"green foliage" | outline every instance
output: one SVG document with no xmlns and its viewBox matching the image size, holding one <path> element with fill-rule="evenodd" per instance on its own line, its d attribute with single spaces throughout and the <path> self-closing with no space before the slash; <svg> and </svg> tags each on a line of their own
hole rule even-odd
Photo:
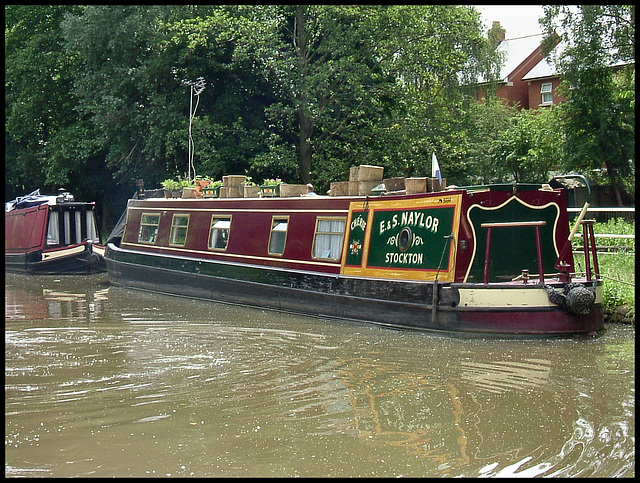
<svg viewBox="0 0 640 483">
<path fill-rule="evenodd" d="M 613 218 L 604 223 L 596 223 L 594 226 L 594 233 L 599 234 L 628 235 L 635 235 L 635 223 L 628 222 L 622 218 Z M 598 246 L 624 246 L 630 251 L 635 251 L 635 238 L 612 238 L 598 237 Z"/>
<path fill-rule="evenodd" d="M 183 178 L 179 178 L 179 181 L 180 187 L 192 188 L 196 186 L 196 185 L 195 181 L 190 181 L 187 179 Z"/>
<path fill-rule="evenodd" d="M 11 155 L 6 158 L 5 176 L 8 196 L 21 195 L 36 188 L 55 189 L 62 184 L 70 182 L 69 173 L 82 166 L 74 156 L 67 158 L 65 165 L 52 166 L 49 160 L 52 155 L 57 155 L 60 148 L 59 142 L 52 144 L 52 140 L 61 136 L 67 138 L 69 129 L 84 130 L 77 117 L 73 110 L 74 104 L 72 88 L 77 66 L 75 59 L 68 57 L 65 52 L 64 42 L 59 25 L 65 14 L 78 11 L 79 7 L 64 5 L 6 5 L 5 13 L 5 152 Z"/>
<path fill-rule="evenodd" d="M 491 145 L 489 150 L 491 157 L 489 165 L 493 175 L 493 181 L 536 182 L 543 182 L 548 181 L 550 171 L 557 167 L 562 139 L 561 133 L 557 128 L 558 116 L 555 108 L 536 110 L 523 110 L 516 113 L 511 119 L 512 125 L 508 129 L 501 131 L 500 135 Z"/>
<path fill-rule="evenodd" d="M 166 190 L 180 190 L 182 186 L 182 185 L 180 181 L 175 179 L 170 178 L 163 181 L 162 180 L 161 186 Z"/>
<path fill-rule="evenodd" d="M 564 94 L 569 100 L 561 105 L 563 131 L 565 136 L 563 163 L 566 170 L 571 171 L 603 170 L 616 191 L 619 204 L 634 201 L 626 187 L 634 184 L 635 170 L 634 166 L 635 150 L 635 60 L 634 47 L 635 25 L 635 5 L 582 5 L 578 6 L 552 5 L 545 7 L 544 25 L 549 33 L 555 29 L 563 34 L 562 48 L 552 57 L 564 78 Z M 613 66 L 626 65 L 621 71 Z"/>
<path fill-rule="evenodd" d="M 575 77 L 593 98 L 593 109 L 577 98 L 570 108 L 532 114 L 518 112 L 491 101 L 476 106 L 467 87 L 481 76 L 490 81 L 498 71 L 497 30 L 484 35 L 478 12 L 471 5 L 76 5 L 30 6 L 5 5 L 5 184 L 9 198 L 39 188 L 54 190 L 61 185 L 105 208 L 107 222 L 114 224 L 134 189 L 134 179 L 143 178 L 147 186 L 159 185 L 163 179 L 175 179 L 188 168 L 191 100 L 199 106 L 191 123 L 195 170 L 217 179 L 228 173 L 245 173 L 255 179 L 280 178 L 287 182 L 312 182 L 319 193 L 327 190 L 332 181 L 348 179 L 350 166 L 367 163 L 384 166 L 386 176 L 428 176 L 434 151 L 449 183 L 461 185 L 513 179 L 525 181 L 542 180 L 551 168 L 573 169 L 603 167 L 602 175 L 615 181 L 623 192 L 633 193 L 635 70 L 620 71 L 616 76 Z M 625 6 L 594 6 L 584 23 L 573 21 L 566 25 L 594 26 L 594 45 L 619 45 L 621 55 L 630 51 L 624 41 L 633 40 L 634 23 L 624 29 L 619 21 L 605 22 L 608 14 L 626 13 Z M 192 99 L 190 83 L 203 76 L 207 87 Z M 590 59 L 591 50 L 580 47 L 572 58 Z"/>
<path fill-rule="evenodd" d="M 635 254 L 624 253 L 603 255 L 599 257 L 600 272 L 605 276 L 604 295 L 605 306 L 610 309 L 621 306 L 628 306 L 635 314 Z"/>
</svg>

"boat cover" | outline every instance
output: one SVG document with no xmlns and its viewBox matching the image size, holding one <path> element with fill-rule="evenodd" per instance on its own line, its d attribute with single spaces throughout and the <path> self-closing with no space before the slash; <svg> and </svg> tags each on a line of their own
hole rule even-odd
<svg viewBox="0 0 640 483">
<path fill-rule="evenodd" d="M 63 192 L 59 195 L 42 195 L 38 189 L 25 196 L 18 197 L 14 200 L 5 203 L 5 212 L 9 212 L 18 209 L 22 209 L 46 203 L 53 205 L 64 202 L 70 202 L 74 201 L 74 196 L 67 192 Z"/>
</svg>

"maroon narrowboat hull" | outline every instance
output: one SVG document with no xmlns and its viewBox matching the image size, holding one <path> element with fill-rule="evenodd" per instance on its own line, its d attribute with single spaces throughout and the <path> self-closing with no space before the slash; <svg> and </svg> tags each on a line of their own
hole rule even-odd
<svg viewBox="0 0 640 483">
<path fill-rule="evenodd" d="M 411 196 L 187 200 L 163 199 L 129 200 L 125 224 L 119 236 L 108 240 L 105 257 L 111 284 L 137 289 L 310 315 L 403 328 L 452 333 L 509 336 L 563 336 L 575 334 L 595 334 L 603 328 L 602 280 L 572 276 L 570 281 L 591 296 L 586 312 L 565 303 L 572 286 L 556 274 L 549 274 L 569 232 L 563 191 L 535 190 L 518 194 L 513 191 L 469 193 L 460 190 Z M 525 269 L 508 276 L 514 265 L 523 263 Z M 573 270 L 573 259 L 570 255 L 564 262 Z M 508 235 L 491 237 L 491 229 Z M 282 245 L 273 242 L 284 232 Z M 545 276 L 533 275 L 538 267 Z"/>
</svg>

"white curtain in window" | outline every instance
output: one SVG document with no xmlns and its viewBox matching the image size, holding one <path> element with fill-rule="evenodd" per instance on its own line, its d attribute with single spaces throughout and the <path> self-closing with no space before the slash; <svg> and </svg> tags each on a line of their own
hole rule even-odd
<svg viewBox="0 0 640 483">
<path fill-rule="evenodd" d="M 345 224 L 345 220 L 319 220 L 317 234 L 314 247 L 314 257 L 319 258 L 333 259 L 335 260 L 339 259 L 341 254 L 343 241 L 343 236 Z"/>
<path fill-rule="evenodd" d="M 71 231 L 70 216 L 70 212 L 66 210 L 63 214 L 64 226 L 64 233 L 65 245 L 68 245 L 72 243 L 71 240 Z"/>
<path fill-rule="evenodd" d="M 94 213 L 93 211 L 87 211 L 86 214 L 87 236 L 87 240 L 88 239 L 96 243 L 100 242 L 99 241 Z"/>
<path fill-rule="evenodd" d="M 75 242 L 79 244 L 82 240 L 82 214 L 80 211 L 76 211 L 75 214 Z"/>
<path fill-rule="evenodd" d="M 59 243 L 59 213 L 54 211 L 50 211 L 49 216 L 48 228 L 47 233 L 47 245 L 55 245 Z"/>
</svg>

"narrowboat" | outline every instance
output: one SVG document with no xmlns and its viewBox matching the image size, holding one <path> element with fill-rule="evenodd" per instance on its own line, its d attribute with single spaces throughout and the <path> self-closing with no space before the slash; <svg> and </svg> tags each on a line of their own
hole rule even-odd
<svg viewBox="0 0 640 483">
<path fill-rule="evenodd" d="M 107 241 L 105 257 L 110 283 L 130 288 L 344 320 L 379 324 L 385 326 L 462 334 L 543 336 L 596 335 L 603 327 L 603 281 L 600 277 L 591 220 L 584 220 L 588 202 L 571 230 L 565 189 L 561 185 L 516 183 L 443 189 L 410 195 L 402 191 L 366 195 L 273 197 L 241 198 L 130 198 L 120 222 Z M 571 241 L 580 226 L 584 232 L 584 250 L 575 252 L 585 258 L 578 273 Z"/>
<path fill-rule="evenodd" d="M 27 195 L 5 203 L 5 269 L 9 271 L 43 275 L 88 274 L 107 271 L 104 260 L 105 246 L 101 243 L 97 227 L 94 202 L 77 202 L 69 192 L 61 192 L 57 195 L 43 195 L 37 190 Z"/>
</svg>

